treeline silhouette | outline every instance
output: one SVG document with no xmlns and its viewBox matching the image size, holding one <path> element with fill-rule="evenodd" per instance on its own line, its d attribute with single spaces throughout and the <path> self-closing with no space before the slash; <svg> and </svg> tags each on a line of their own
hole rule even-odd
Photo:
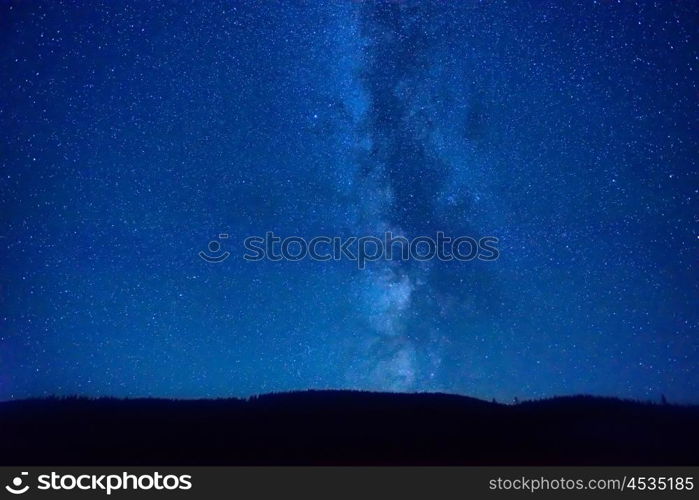
<svg viewBox="0 0 699 500">
<path fill-rule="evenodd" d="M 587 396 L 567 397 L 505 405 L 461 396 L 442 394 L 401 394 L 346 391 L 311 391 L 263 395 L 245 399 L 192 400 L 55 398 L 0 402 L 1 465 L 343 465 L 696 465 L 699 461 L 699 406 L 660 405 Z"/>
</svg>

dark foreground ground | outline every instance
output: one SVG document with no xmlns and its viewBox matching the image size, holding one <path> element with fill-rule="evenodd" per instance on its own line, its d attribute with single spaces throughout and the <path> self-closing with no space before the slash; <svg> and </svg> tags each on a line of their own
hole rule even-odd
<svg viewBox="0 0 699 500">
<path fill-rule="evenodd" d="M 182 401 L 148 399 L 64 399 L 30 400 L 0 403 L 0 463 L 7 465 L 112 465 L 267 464 L 421 464 L 520 465 L 586 464 L 597 465 L 699 465 L 699 407 L 677 407 L 589 397 L 560 398 L 509 406 L 458 396 L 438 394 L 399 394 L 332 391 L 313 391 L 262 396 L 247 400 L 238 399 Z"/>
</svg>

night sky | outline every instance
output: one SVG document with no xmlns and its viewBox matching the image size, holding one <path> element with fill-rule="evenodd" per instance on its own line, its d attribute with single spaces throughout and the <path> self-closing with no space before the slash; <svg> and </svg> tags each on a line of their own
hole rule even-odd
<svg viewBox="0 0 699 500">
<path fill-rule="evenodd" d="M 406 1 L 208 2 L 167 1 L 89 2 L 1 0 L 0 19 L 0 399 L 48 395 L 214 397 L 313 388 L 451 392 L 504 401 L 580 393 L 699 403 L 699 347 L 698 4 L 693 1 Z M 500 256 L 496 262 L 376 262 L 359 271 L 355 262 L 246 262 L 242 239 L 272 231 L 282 236 L 377 235 L 389 230 L 411 237 L 436 233 L 498 237 Z M 232 256 L 220 264 L 205 263 L 197 254 L 222 233 L 231 235 L 220 243 Z"/>
</svg>

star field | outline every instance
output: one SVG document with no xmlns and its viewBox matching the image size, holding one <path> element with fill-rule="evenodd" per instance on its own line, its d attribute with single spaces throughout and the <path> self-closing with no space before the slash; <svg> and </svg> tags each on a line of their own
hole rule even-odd
<svg viewBox="0 0 699 500">
<path fill-rule="evenodd" d="M 181 2 L 131 0 L 124 2 L 17 1 L 0 4 L 0 399 L 58 394 L 182 397 L 244 396 L 262 392 L 317 388 L 453 392 L 502 401 L 580 393 L 699 403 L 699 237 L 697 5 L 692 2 L 575 1 L 570 3 L 481 1 Z M 352 262 L 245 262 L 241 240 L 268 231 L 287 236 L 402 234 L 408 237 L 445 234 L 498 237 L 500 256 L 496 262 L 374 262 L 362 271 Z M 231 236 L 220 244 L 232 256 L 220 264 L 206 263 L 197 254 L 222 232 Z"/>
</svg>

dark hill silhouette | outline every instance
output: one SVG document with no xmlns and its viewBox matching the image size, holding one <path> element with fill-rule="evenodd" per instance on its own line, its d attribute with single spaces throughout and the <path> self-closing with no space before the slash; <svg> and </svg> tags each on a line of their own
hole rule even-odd
<svg viewBox="0 0 699 500">
<path fill-rule="evenodd" d="M 419 464 L 424 465 L 696 465 L 699 461 L 699 407 L 661 405 L 583 396 L 531 401 L 509 406 L 461 396 L 442 394 L 401 394 L 342 391 L 308 391 L 257 396 L 247 399 L 194 400 L 49 398 L 0 403 L 1 459 L 2 465 L 169 465 L 346 464 L 375 465 Z"/>
</svg>

